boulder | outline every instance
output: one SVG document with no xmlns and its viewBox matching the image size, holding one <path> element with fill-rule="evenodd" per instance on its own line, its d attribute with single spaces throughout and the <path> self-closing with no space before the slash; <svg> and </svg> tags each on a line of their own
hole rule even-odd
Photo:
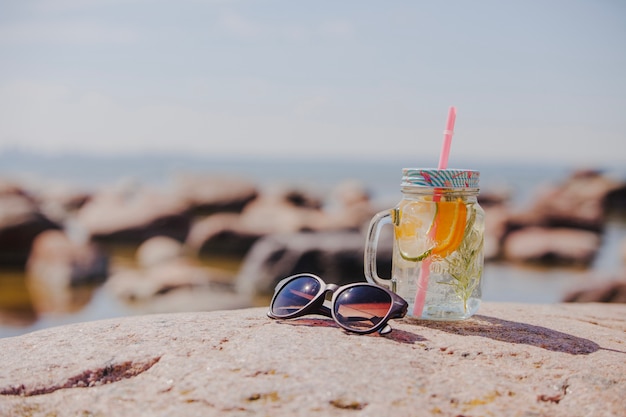
<svg viewBox="0 0 626 417">
<path fill-rule="evenodd" d="M 73 242 L 62 230 L 49 230 L 41 233 L 34 239 L 27 265 L 27 274 L 32 277 L 36 276 L 44 280 L 56 273 L 63 275 L 59 282 L 63 282 L 66 287 L 78 286 L 85 284 L 97 284 L 105 281 L 108 275 L 109 260 L 107 255 L 94 244 L 79 242 Z"/>
<path fill-rule="evenodd" d="M 41 211 L 48 217 L 59 223 L 65 222 L 85 204 L 91 199 L 92 193 L 88 191 L 71 186 L 67 184 L 56 183 L 54 184 L 42 184 L 37 191 L 37 198 L 40 202 Z"/>
<path fill-rule="evenodd" d="M 513 416 L 560 417 L 583 416 L 623 416 L 626 409 L 626 345 L 624 341 L 626 306 L 618 304 L 519 304 L 486 302 L 475 317 L 461 322 L 429 322 L 407 319 L 390 321 L 393 331 L 386 336 L 346 334 L 329 317 L 309 316 L 291 320 L 273 320 L 266 317 L 267 307 L 202 313 L 153 314 L 60 326 L 0 340 L 0 414 L 4 416 L 167 416 L 171 417 L 300 416 Z"/>
<path fill-rule="evenodd" d="M 26 267 L 26 283 L 35 310 L 40 313 L 49 312 L 64 312 L 77 311 L 86 305 L 91 298 L 93 285 L 105 282 L 109 272 L 109 257 L 95 245 L 90 243 L 74 242 L 61 230 L 49 230 L 41 233 L 34 240 L 32 248 Z"/>
<path fill-rule="evenodd" d="M 508 204 L 511 199 L 511 195 L 512 191 L 510 189 L 503 187 L 496 187 L 489 190 L 481 190 L 478 197 L 478 202 L 484 209 L 496 206 L 504 206 Z"/>
<path fill-rule="evenodd" d="M 256 198 L 258 194 L 257 186 L 252 182 L 244 179 L 231 176 L 207 175 L 195 175 L 187 174 L 177 176 L 175 183 L 175 188 L 178 198 L 186 204 L 189 210 L 195 214 L 210 214 L 218 212 L 240 212 L 248 203 Z"/>
<path fill-rule="evenodd" d="M 103 242 L 126 243 L 138 244 L 151 237 L 158 236 L 167 236 L 182 241 L 187 237 L 191 221 L 191 217 L 186 210 L 186 205 L 174 196 L 166 193 L 140 187 L 122 188 L 105 189 L 95 194 L 91 200 L 81 207 L 76 216 L 76 221 L 88 234 L 92 239 Z"/>
<path fill-rule="evenodd" d="M 360 232 L 332 232 L 277 234 L 264 237 L 255 244 L 244 259 L 239 273 L 236 278 L 236 286 L 239 292 L 251 294 L 271 294 L 277 282 L 283 278 L 297 273 L 306 272 L 318 275 L 327 283 L 345 284 L 365 280 L 363 263 L 365 238 Z M 391 238 L 385 239 L 382 233 L 378 251 L 378 268 L 380 277 L 391 277 Z"/>
<path fill-rule="evenodd" d="M 521 262 L 541 263 L 551 265 L 569 265 L 586 267 L 590 265 L 598 251 L 601 242 L 599 234 L 589 231 L 576 229 L 529 227 L 512 232 L 507 235 L 503 245 L 504 258 L 510 261 Z"/>
<path fill-rule="evenodd" d="M 125 269 L 113 274 L 105 284 L 104 289 L 130 306 L 140 306 L 142 312 L 156 313 L 162 312 L 226 310 L 249 307 L 253 305 L 252 296 L 236 293 L 229 281 L 233 278 L 220 271 L 200 266 L 188 259 L 180 258 L 173 260 L 165 261 L 153 267 L 141 269 Z"/>
<path fill-rule="evenodd" d="M 24 267 L 29 255 L 33 241 L 37 235 L 46 230 L 59 229 L 60 226 L 41 213 L 36 201 L 17 185 L 0 181 L 0 266 Z"/>
<path fill-rule="evenodd" d="M 502 257 L 502 242 L 508 230 L 508 222 L 511 215 L 509 209 L 502 205 L 490 205 L 484 208 L 485 214 L 485 226 L 484 255 L 485 261 L 493 260 Z"/>
<path fill-rule="evenodd" d="M 626 184 L 622 184 L 608 192 L 605 197 L 603 202 L 605 210 L 609 212 L 617 213 L 622 215 L 626 214 Z"/>
<path fill-rule="evenodd" d="M 351 180 L 347 180 L 337 184 L 332 190 L 328 198 L 328 202 L 324 208 L 324 213 L 328 218 L 326 227 L 322 227 L 321 230 L 360 230 L 369 224 L 370 219 L 380 210 L 374 206 L 370 194 L 362 182 Z"/>
<path fill-rule="evenodd" d="M 626 303 L 626 278 L 622 279 L 586 287 L 571 292 L 564 297 L 563 302 L 594 302 L 617 303 Z"/>
<path fill-rule="evenodd" d="M 172 311 L 189 311 L 227 309 L 249 307 L 252 303 L 250 297 L 235 293 L 232 283 L 233 278 L 231 274 L 218 269 L 201 265 L 195 257 L 189 255 L 184 245 L 174 239 L 163 236 L 159 236 L 148 239 L 139 246 L 135 254 L 136 267 L 120 269 L 110 276 L 105 285 L 105 289 L 120 299 L 128 303 L 140 303 L 143 311 L 163 312 Z"/>
<path fill-rule="evenodd" d="M 159 236 L 146 241 L 139 246 L 136 252 L 136 263 L 139 267 L 121 269 L 108 278 L 105 288 L 119 298 L 128 302 L 150 302 L 156 305 L 164 296 L 168 296 L 174 293 L 187 294 L 189 299 L 194 298 L 192 293 L 211 293 L 212 299 L 221 296 L 225 299 L 218 305 L 223 308 L 248 307 L 250 303 L 235 295 L 231 284 L 232 276 L 221 271 L 200 265 L 195 258 L 188 256 L 181 243 L 170 238 Z M 183 302 L 178 308 L 190 308 L 188 303 L 176 297 Z M 209 307 L 201 303 L 205 308 Z"/>
<path fill-rule="evenodd" d="M 180 258 L 184 255 L 184 246 L 178 241 L 169 237 L 163 236 L 157 236 L 150 238 L 140 244 L 136 251 L 136 260 L 139 267 L 144 268 L 148 268 Z"/>
<path fill-rule="evenodd" d="M 188 236 L 185 243 L 190 250 L 200 256 L 211 255 L 209 256 L 222 255 L 237 257 L 243 257 L 256 241 L 264 234 L 258 230 L 252 230 L 246 227 L 241 220 L 242 216 L 236 213 L 216 213 L 196 222 L 192 225 Z"/>
<path fill-rule="evenodd" d="M 132 301 L 143 300 L 167 293 L 176 289 L 208 286 L 211 282 L 211 277 L 208 271 L 185 259 L 177 259 L 164 262 L 152 267 L 143 269 L 125 269 L 118 271 L 110 276 L 106 283 L 106 288 L 118 297 L 126 301 Z"/>
<path fill-rule="evenodd" d="M 578 228 L 599 232 L 603 229 L 605 218 L 605 201 L 610 192 L 619 187 L 620 183 L 610 179 L 598 171 L 576 171 L 561 184 L 543 187 L 535 197 L 535 202 L 529 210 L 519 214 L 511 220 L 513 230 L 519 227 L 532 226 Z"/>
<path fill-rule="evenodd" d="M 189 247 L 201 254 L 224 254 L 244 256 L 254 243 L 263 236 L 275 234 L 287 234 L 305 231 L 318 232 L 340 230 L 360 230 L 370 219 L 374 212 L 368 196 L 359 184 L 341 183 L 332 191 L 327 204 L 321 208 L 308 194 L 297 198 L 290 189 L 275 189 L 264 193 L 246 206 L 240 215 L 232 213 L 220 213 L 212 215 L 193 224 L 187 242 Z"/>
</svg>

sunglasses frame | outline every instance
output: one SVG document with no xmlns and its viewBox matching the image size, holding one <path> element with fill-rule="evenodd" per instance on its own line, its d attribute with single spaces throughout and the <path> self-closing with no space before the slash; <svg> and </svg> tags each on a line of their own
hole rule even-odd
<svg viewBox="0 0 626 417">
<path fill-rule="evenodd" d="M 392 329 L 387 322 L 391 319 L 404 317 L 408 308 L 408 303 L 401 297 L 388 289 L 381 286 L 365 282 L 358 282 L 340 286 L 336 284 L 327 284 L 319 277 L 310 273 L 298 273 L 283 279 L 277 284 L 270 304 L 270 308 L 267 314 L 271 319 L 290 319 L 313 314 L 317 314 L 332 318 L 344 330 L 360 334 L 369 334 L 377 331 L 381 334 L 386 334 L 392 331 Z M 336 316 L 333 307 L 337 300 L 338 296 L 346 290 L 355 287 L 373 287 L 387 293 L 390 297 L 390 307 L 383 319 L 371 328 L 361 330 L 344 325 Z M 307 304 L 295 312 L 283 315 L 276 314 L 272 312 L 272 308 L 277 297 L 285 286 L 290 282 L 299 278 L 311 278 L 317 281 L 320 285 L 320 289 Z M 331 304 L 331 308 L 325 306 L 326 296 L 328 292 L 332 292 Z"/>
</svg>

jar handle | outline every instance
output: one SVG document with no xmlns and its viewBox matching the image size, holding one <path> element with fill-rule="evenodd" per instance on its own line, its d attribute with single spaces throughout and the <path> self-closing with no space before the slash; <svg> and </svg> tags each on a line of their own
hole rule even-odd
<svg viewBox="0 0 626 417">
<path fill-rule="evenodd" d="M 372 219 L 368 229 L 364 255 L 364 273 L 368 282 L 377 284 L 389 288 L 391 280 L 379 277 L 377 271 L 377 254 L 378 242 L 381 230 L 384 225 L 391 224 L 392 221 L 391 210 L 387 210 L 377 213 Z"/>
</svg>

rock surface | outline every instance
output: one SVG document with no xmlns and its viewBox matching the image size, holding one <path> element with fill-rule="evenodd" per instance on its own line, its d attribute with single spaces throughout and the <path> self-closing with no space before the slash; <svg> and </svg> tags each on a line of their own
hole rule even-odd
<svg viewBox="0 0 626 417">
<path fill-rule="evenodd" d="M 495 415 L 518 416 L 624 416 L 626 373 L 626 305 L 586 304 L 531 305 L 527 304 L 485 303 L 476 317 L 464 322 L 451 323 L 418 321 L 405 319 L 392 322 L 394 331 L 386 336 L 361 336 L 344 333 L 330 319 L 314 316 L 277 322 L 266 317 L 264 308 L 204 313 L 186 313 L 123 318 L 52 328 L 13 338 L 0 339 L 0 416 L 234 416 L 257 415 L 286 416 L 418 416 L 422 415 L 463 416 Z"/>
</svg>

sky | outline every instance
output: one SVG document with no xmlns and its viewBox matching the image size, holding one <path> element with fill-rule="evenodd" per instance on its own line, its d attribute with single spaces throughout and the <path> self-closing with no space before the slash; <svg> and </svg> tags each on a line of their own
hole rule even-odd
<svg viewBox="0 0 626 417">
<path fill-rule="evenodd" d="M 15 149 L 51 154 L 78 153 L 109 155 L 149 152 L 217 156 L 277 157 L 390 158 L 412 156 L 437 162 L 449 106 L 458 108 L 451 158 L 594 165 L 626 163 L 626 2 L 620 0 L 424 1 L 317 0 L 313 1 L 267 0 L 36 0 L 0 1 L 0 6 L 0 152 Z"/>
</svg>

